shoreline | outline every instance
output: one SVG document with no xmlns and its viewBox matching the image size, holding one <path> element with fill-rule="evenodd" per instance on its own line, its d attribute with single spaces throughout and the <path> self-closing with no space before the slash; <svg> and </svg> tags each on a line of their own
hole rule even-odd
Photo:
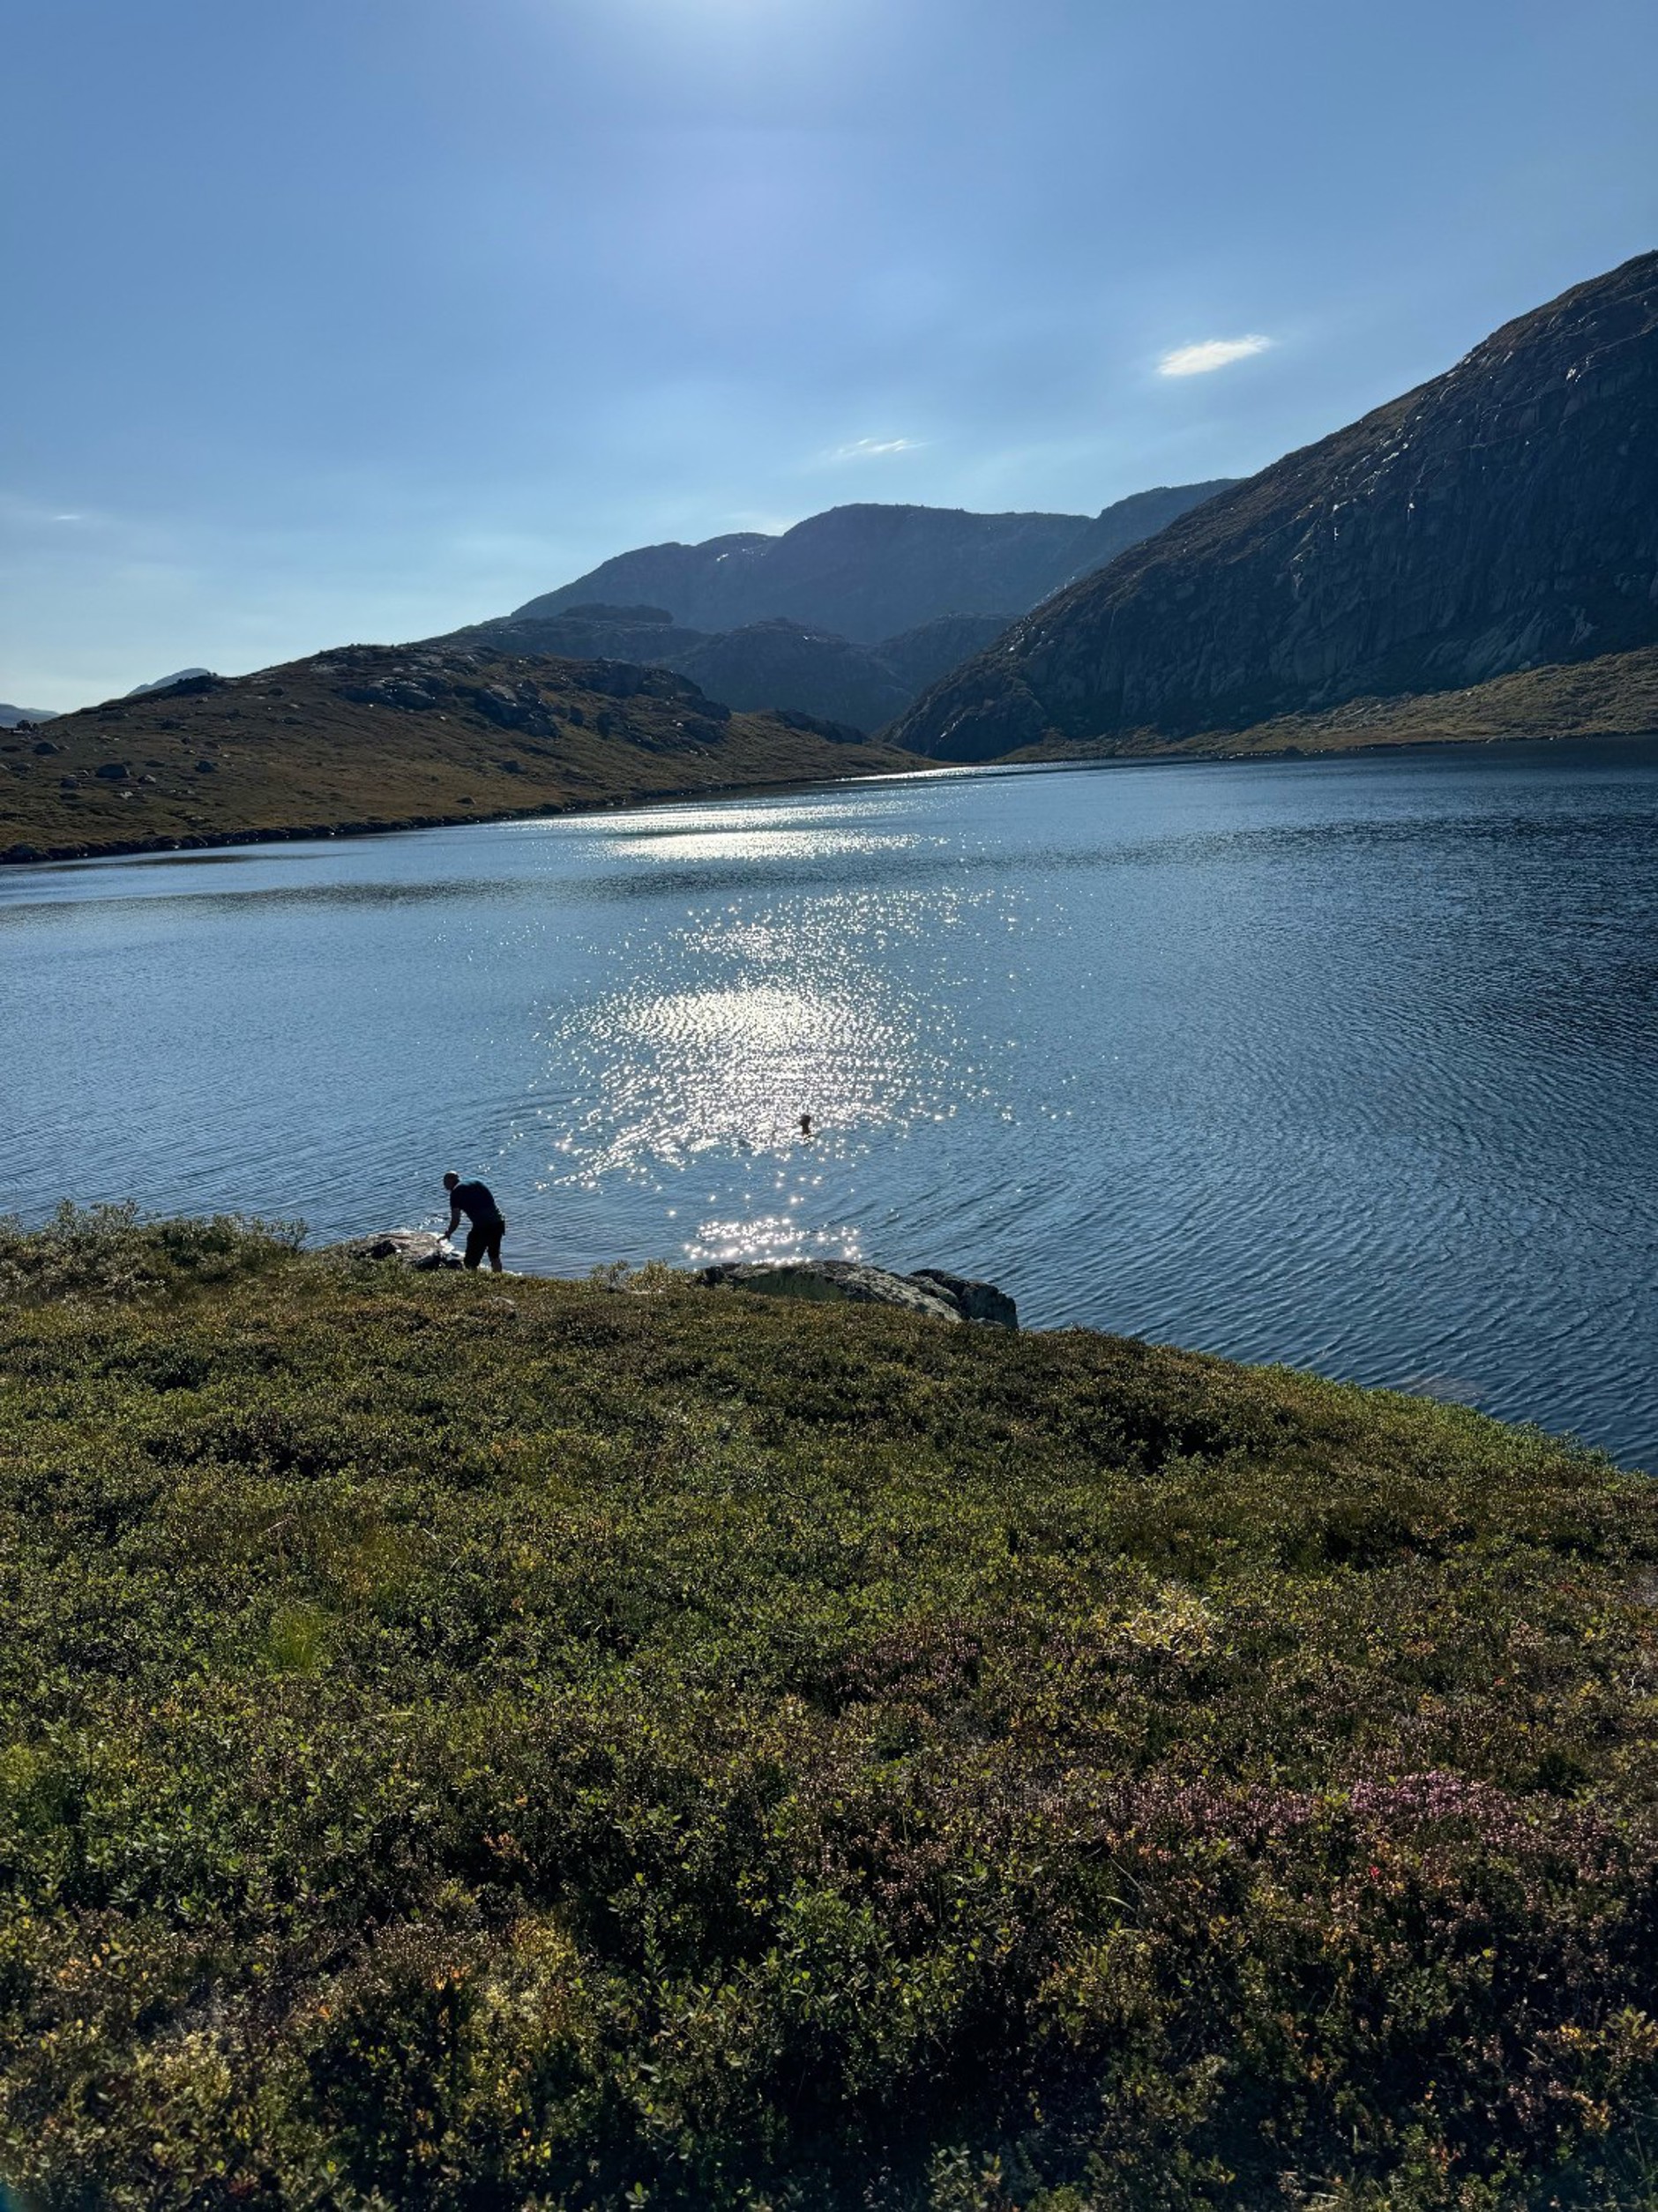
<svg viewBox="0 0 1658 2212">
<path fill-rule="evenodd" d="M 1572 733 L 1513 733 L 1463 737 L 1414 737 L 1356 744 L 1185 751 L 1177 740 L 1140 751 L 1025 752 L 981 762 L 952 762 L 915 755 L 915 766 L 834 779 L 794 777 L 694 786 L 558 805 L 422 815 L 188 835 L 101 841 L 39 848 L 19 843 L 0 848 L 0 867 L 60 866 L 124 858 L 155 857 L 288 844 L 385 837 L 446 828 L 638 811 L 660 804 L 874 785 L 939 775 L 1159 766 L 1326 764 L 1337 759 L 1484 751 L 1504 746 L 1571 747 L 1595 744 L 1616 745 L 1658 742 L 1658 730 Z"/>
</svg>

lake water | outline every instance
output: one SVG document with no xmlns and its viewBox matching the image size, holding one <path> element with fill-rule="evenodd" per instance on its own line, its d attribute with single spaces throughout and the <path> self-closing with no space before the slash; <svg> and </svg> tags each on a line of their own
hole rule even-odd
<svg viewBox="0 0 1658 2212">
<path fill-rule="evenodd" d="M 1658 742 L 1276 763 L 967 772 L 612 815 L 0 872 L 4 1147 L 0 1206 L 37 1218 L 61 1197 L 304 1216 L 319 1238 L 419 1222 L 441 1207 L 444 1169 L 484 1176 L 510 1215 L 509 1262 L 571 1274 L 606 1261 L 819 1252 L 988 1275 L 1014 1294 L 1031 1325 L 1083 1324 L 1430 1392 L 1567 1431 L 1658 1468 Z"/>
</svg>

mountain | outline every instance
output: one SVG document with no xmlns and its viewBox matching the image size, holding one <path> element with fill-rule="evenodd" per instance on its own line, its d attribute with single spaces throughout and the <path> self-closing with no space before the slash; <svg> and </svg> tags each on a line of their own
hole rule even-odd
<svg viewBox="0 0 1658 2212">
<path fill-rule="evenodd" d="M 945 678 L 888 735 L 933 758 L 970 761 L 1066 741 L 1116 743 L 1247 729 L 1276 716 L 1323 713 L 1347 700 L 1438 694 L 1527 669 L 1634 652 L 1658 642 L 1658 254 L 1647 254 L 1505 326 L 1445 374 L 1227 491 L 1025 617 L 996 646 Z"/>
<path fill-rule="evenodd" d="M 55 710 L 32 709 L 0 703 L 0 729 L 15 729 L 20 724 L 36 725 L 55 719 Z"/>
<path fill-rule="evenodd" d="M 0 772 L 0 859 L 17 861 L 400 827 L 620 804 L 647 797 L 848 777 L 914 766 L 848 729 L 803 714 L 734 713 L 676 673 L 609 661 L 512 657 L 486 651 L 351 646 L 234 680 L 201 675 L 55 720 L 48 757 L 14 741 Z"/>
<path fill-rule="evenodd" d="M 551 616 L 506 617 L 432 643 L 522 654 L 601 658 L 669 668 L 691 678 L 706 692 L 737 710 L 781 707 L 850 724 L 860 730 L 875 730 L 903 712 L 930 683 L 1001 633 L 1012 617 L 1006 614 L 945 617 L 870 646 L 779 617 L 713 634 L 681 625 L 664 608 L 584 602 Z"/>
<path fill-rule="evenodd" d="M 778 536 L 743 532 L 688 546 L 676 542 L 616 556 L 575 582 L 525 603 L 507 621 L 538 621 L 595 602 L 611 606 L 647 604 L 698 630 L 721 632 L 781 618 L 866 646 L 951 616 L 1019 615 L 1226 488 L 1231 479 L 1148 490 L 1117 502 L 1095 517 L 1040 513 L 981 514 L 919 506 L 865 504 L 842 506 L 810 518 Z"/>
<path fill-rule="evenodd" d="M 213 676 L 213 672 L 200 667 L 190 667 L 175 672 L 166 677 L 135 687 L 125 696 L 137 698 L 169 690 L 178 684 Z"/>
</svg>

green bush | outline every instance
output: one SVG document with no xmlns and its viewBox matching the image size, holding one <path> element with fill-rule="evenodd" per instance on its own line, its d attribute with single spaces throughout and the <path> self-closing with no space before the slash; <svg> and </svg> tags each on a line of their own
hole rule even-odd
<svg viewBox="0 0 1658 2212">
<path fill-rule="evenodd" d="M 1658 2205 L 1652 2153 L 1658 2071 L 1658 1492 L 1589 1453 L 1453 1409 L 1098 1337 L 954 1329 L 873 1308 L 803 1307 L 651 1279 L 648 1298 L 568 1284 L 344 1269 L 299 1256 L 281 1232 L 114 1219 L 46 1233 L 0 1323 L 0 2169 L 29 2205 L 749 2208 L 749 2212 L 1164 2212 L 1273 2204 L 1393 2212 Z"/>
</svg>

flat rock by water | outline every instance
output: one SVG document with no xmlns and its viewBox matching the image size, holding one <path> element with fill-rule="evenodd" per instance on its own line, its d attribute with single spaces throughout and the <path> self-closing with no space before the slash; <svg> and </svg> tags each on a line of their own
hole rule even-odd
<svg viewBox="0 0 1658 2212">
<path fill-rule="evenodd" d="M 331 1248 L 343 1257 L 356 1259 L 395 1262 L 418 1272 L 459 1268 L 464 1265 L 460 1254 L 433 1231 L 395 1230 L 349 1240 Z"/>
</svg>

